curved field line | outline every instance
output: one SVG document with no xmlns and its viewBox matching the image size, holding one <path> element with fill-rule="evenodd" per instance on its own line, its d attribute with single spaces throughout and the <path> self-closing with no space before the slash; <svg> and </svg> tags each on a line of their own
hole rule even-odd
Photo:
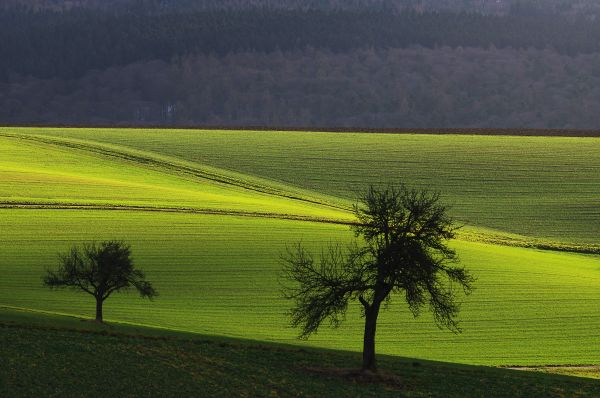
<svg viewBox="0 0 600 398">
<path fill-rule="evenodd" d="M 295 215 L 291 214 L 212 209 L 208 208 L 173 207 L 161 207 L 126 205 L 103 205 L 72 203 L 50 203 L 0 202 L 0 209 L 72 210 L 121 211 L 130 211 L 195 214 L 225 216 L 263 218 L 307 222 L 352 226 L 358 223 L 350 221 L 345 221 L 337 219 Z M 517 247 L 541 250 L 585 254 L 600 255 L 600 245 L 570 245 L 557 242 L 537 240 L 533 239 L 527 240 L 499 239 L 498 235 L 490 235 L 482 232 L 475 237 L 472 232 L 465 234 L 459 233 L 455 239 L 460 241 L 489 244 L 500 246 Z"/>
<path fill-rule="evenodd" d="M 19 139 L 78 150 L 97 154 L 106 157 L 114 158 L 148 167 L 155 167 L 177 175 L 183 175 L 197 179 L 201 179 L 236 187 L 260 193 L 323 206 L 339 210 L 350 210 L 346 207 L 317 198 L 304 196 L 270 186 L 259 184 L 225 175 L 212 172 L 184 164 L 153 157 L 149 154 L 142 154 L 141 151 L 133 152 L 122 151 L 100 144 L 70 140 L 64 140 L 56 138 L 48 138 L 36 135 L 29 135 L 0 132 L 1 136 L 8 138 Z"/>
<path fill-rule="evenodd" d="M 310 222 L 343 225 L 352 225 L 355 223 L 334 219 L 322 218 L 281 213 L 272 213 L 229 210 L 222 210 L 206 208 L 172 207 L 159 207 L 145 206 L 123 205 L 101 205 L 89 204 L 67 203 L 49 203 L 0 202 L 0 209 L 6 209 L 69 210 L 132 211 L 150 212 L 179 213 L 231 216 L 277 219 Z"/>
<path fill-rule="evenodd" d="M 566 252 L 575 253 L 600 255 L 600 244 L 574 244 L 557 241 L 540 239 L 533 237 L 522 236 L 501 232 L 503 231 L 489 232 L 475 229 L 466 231 L 458 230 L 457 239 L 463 241 L 496 245 L 500 246 L 517 247 L 541 250 Z"/>
</svg>

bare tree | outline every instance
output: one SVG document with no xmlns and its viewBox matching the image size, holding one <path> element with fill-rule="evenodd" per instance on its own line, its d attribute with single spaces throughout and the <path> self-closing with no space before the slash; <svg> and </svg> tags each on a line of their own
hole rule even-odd
<svg viewBox="0 0 600 398">
<path fill-rule="evenodd" d="M 112 293 L 131 289 L 135 289 L 141 296 L 151 299 L 159 294 L 146 279 L 143 272 L 135 268 L 131 256 L 131 250 L 128 244 L 117 241 L 104 241 L 99 244 L 95 243 L 72 247 L 68 252 L 59 254 L 59 266 L 57 270 L 48 270 L 43 279 L 44 285 L 53 288 L 70 288 L 88 293 L 96 298 L 96 321 L 103 322 L 103 303 Z"/>
<path fill-rule="evenodd" d="M 447 208 L 439 203 L 439 194 L 423 190 L 410 190 L 401 185 L 380 190 L 372 187 L 361 197 L 354 209 L 358 221 L 352 228 L 360 241 L 345 248 L 333 245 L 321 255 L 318 262 L 300 243 L 288 250 L 283 257 L 285 279 L 294 282 L 285 286 L 285 297 L 295 302 L 291 312 L 292 325 L 301 328 L 301 337 L 306 338 L 316 331 L 326 319 L 335 327 L 343 320 L 349 301 L 356 300 L 361 303 L 365 320 L 362 370 L 376 371 L 375 339 L 378 316 L 383 303 L 390 303 L 393 297 L 403 297 L 416 318 L 424 306 L 428 306 L 437 324 L 458 333 L 460 329 L 456 317 L 459 313 L 460 305 L 456 298 L 458 288 L 466 294 L 471 294 L 474 279 L 467 270 L 457 265 L 458 259 L 456 253 L 446 243 L 454 237 L 457 228 L 448 214 Z"/>
</svg>

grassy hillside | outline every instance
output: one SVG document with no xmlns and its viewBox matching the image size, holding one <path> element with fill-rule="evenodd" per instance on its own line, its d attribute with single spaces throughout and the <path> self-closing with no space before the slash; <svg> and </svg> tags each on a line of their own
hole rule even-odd
<svg viewBox="0 0 600 398">
<path fill-rule="evenodd" d="M 402 180 L 416 186 L 432 186 L 442 191 L 453 206 L 455 215 L 468 224 L 493 228 L 526 235 L 563 241 L 597 243 L 600 230 L 600 138 L 556 137 L 458 136 L 289 132 L 200 131 L 109 129 L 1 129 L 5 131 L 51 136 L 70 137 L 120 145 L 175 157 L 202 164 L 267 178 L 316 191 L 350 199 L 366 184 Z"/>
<path fill-rule="evenodd" d="M 0 209 L 0 227 L 3 244 L 0 266 L 4 282 L 0 289 L 0 304 L 91 316 L 94 304 L 88 296 L 72 292 L 54 292 L 42 288 L 40 279 L 44 266 L 56 263 L 56 252 L 65 249 L 73 242 L 114 237 L 130 239 L 136 263 L 145 270 L 162 295 L 153 302 L 147 302 L 134 295 L 113 296 L 106 303 L 105 318 L 205 333 L 357 350 L 361 348 L 362 326 L 357 307 L 353 307 L 341 329 L 334 331 L 325 328 L 307 342 L 295 340 L 297 331 L 288 328 L 285 313 L 290 304 L 279 297 L 278 273 L 280 268 L 278 258 L 287 243 L 299 240 L 316 248 L 322 242 L 351 239 L 347 226 L 262 218 L 123 211 L 48 210 Z M 598 331 L 600 327 L 600 257 L 552 252 L 458 241 L 455 245 L 465 265 L 478 277 L 477 290 L 464 304 L 462 316 L 464 333 L 458 336 L 437 329 L 427 314 L 414 321 L 399 300 L 382 316 L 378 336 L 378 350 L 384 353 L 469 363 L 503 365 L 583 364 L 596 363 L 600 353 Z"/>
<path fill-rule="evenodd" d="M 136 207 L 149 209 L 182 210 L 203 212 L 246 213 L 269 216 L 293 216 L 316 219 L 351 220 L 348 212 L 341 208 L 341 204 L 330 204 L 326 196 L 279 184 L 263 181 L 259 178 L 225 171 L 202 165 L 162 156 L 158 153 L 148 153 L 112 145 L 101 145 L 79 140 L 57 140 L 38 137 L 0 134 L 0 196 L 3 204 L 16 206 L 39 205 L 50 207 L 60 205 L 79 205 L 99 208 L 122 207 Z"/>
<path fill-rule="evenodd" d="M 600 395 L 600 382 L 572 377 L 426 361 L 397 357 L 381 357 L 381 363 L 386 369 L 377 384 L 343 374 L 350 367 L 356 367 L 361 363 L 359 354 L 329 350 L 304 349 L 287 346 L 172 332 L 117 324 L 102 326 L 72 318 L 11 311 L 0 308 L 0 353 L 5 360 L 0 368 L 0 396 L 125 396 L 166 397 L 170 396 L 225 397 L 237 396 L 288 397 L 482 397 L 591 397 Z"/>
<path fill-rule="evenodd" d="M 491 234 L 477 225 L 496 226 L 494 219 L 508 230 L 529 230 L 561 240 L 592 241 L 597 214 L 593 202 L 598 199 L 600 158 L 594 150 L 600 141 L 593 139 L 378 135 L 303 133 L 176 132 L 172 131 L 0 129 L 0 271 L 4 277 L 0 289 L 0 305 L 83 315 L 91 314 L 93 307 L 89 297 L 72 292 L 52 292 L 41 287 L 43 267 L 56 264 L 56 253 L 79 241 L 115 238 L 131 241 L 136 260 L 162 295 L 152 304 L 129 294 L 109 298 L 104 313 L 108 319 L 205 333 L 344 349 L 359 351 L 363 327 L 356 307 L 352 307 L 346 324 L 336 331 L 324 329 L 307 342 L 297 341 L 284 316 L 289 304 L 280 298 L 279 256 L 287 244 L 301 240 L 318 251 L 323 243 L 352 239 L 348 226 L 351 191 L 373 180 L 389 181 L 399 176 L 417 185 L 428 182 L 444 191 L 458 216 L 481 221 L 468 229 L 469 239 L 454 242 L 463 262 L 478 278 L 476 293 L 465 301 L 462 315 L 464 334 L 456 336 L 436 328 L 427 314 L 414 321 L 399 299 L 381 319 L 377 349 L 382 353 L 477 364 L 504 365 L 594 364 L 600 356 L 600 256 L 551 252 L 476 242 L 480 233 Z M 386 168 L 371 160 L 379 156 L 386 161 Z M 515 237 L 495 230 L 502 239 Z M 529 149 L 529 154 L 517 153 L 518 147 Z M 533 202 L 541 207 L 529 215 Z"/>
</svg>

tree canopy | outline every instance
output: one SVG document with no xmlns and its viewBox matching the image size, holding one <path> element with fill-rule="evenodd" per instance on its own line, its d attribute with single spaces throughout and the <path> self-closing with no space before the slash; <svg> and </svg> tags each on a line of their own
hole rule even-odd
<svg viewBox="0 0 600 398">
<path fill-rule="evenodd" d="M 100 243 L 83 244 L 82 246 L 73 246 L 68 252 L 59 254 L 59 265 L 56 270 L 48 269 L 43 279 L 43 284 L 51 288 L 69 288 L 91 294 L 96 300 L 96 321 L 103 322 L 102 304 L 113 293 L 132 289 L 137 291 L 141 296 L 151 299 L 158 295 L 151 283 L 145 280 L 145 274 L 140 270 L 135 268 L 131 256 L 131 250 L 129 245 L 123 242 L 115 241 L 105 241 Z"/>
</svg>

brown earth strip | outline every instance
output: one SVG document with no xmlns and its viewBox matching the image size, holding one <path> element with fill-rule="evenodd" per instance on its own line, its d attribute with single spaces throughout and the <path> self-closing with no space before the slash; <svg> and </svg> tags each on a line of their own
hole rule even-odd
<svg viewBox="0 0 600 398">
<path fill-rule="evenodd" d="M 111 125 L 98 124 L 15 124 L 4 128 L 15 127 L 38 128 L 87 128 L 110 129 L 118 128 L 139 129 L 160 129 L 167 130 L 171 129 L 192 130 L 264 131 L 299 132 L 355 133 L 411 134 L 467 135 L 492 136 L 496 135 L 509 136 L 537 136 L 560 137 L 600 137 L 600 130 L 558 129 L 540 129 L 492 128 L 386 128 L 364 127 L 331 127 L 289 126 L 255 126 L 233 125 L 229 126 L 221 125 L 171 125 L 117 124 Z"/>
</svg>

